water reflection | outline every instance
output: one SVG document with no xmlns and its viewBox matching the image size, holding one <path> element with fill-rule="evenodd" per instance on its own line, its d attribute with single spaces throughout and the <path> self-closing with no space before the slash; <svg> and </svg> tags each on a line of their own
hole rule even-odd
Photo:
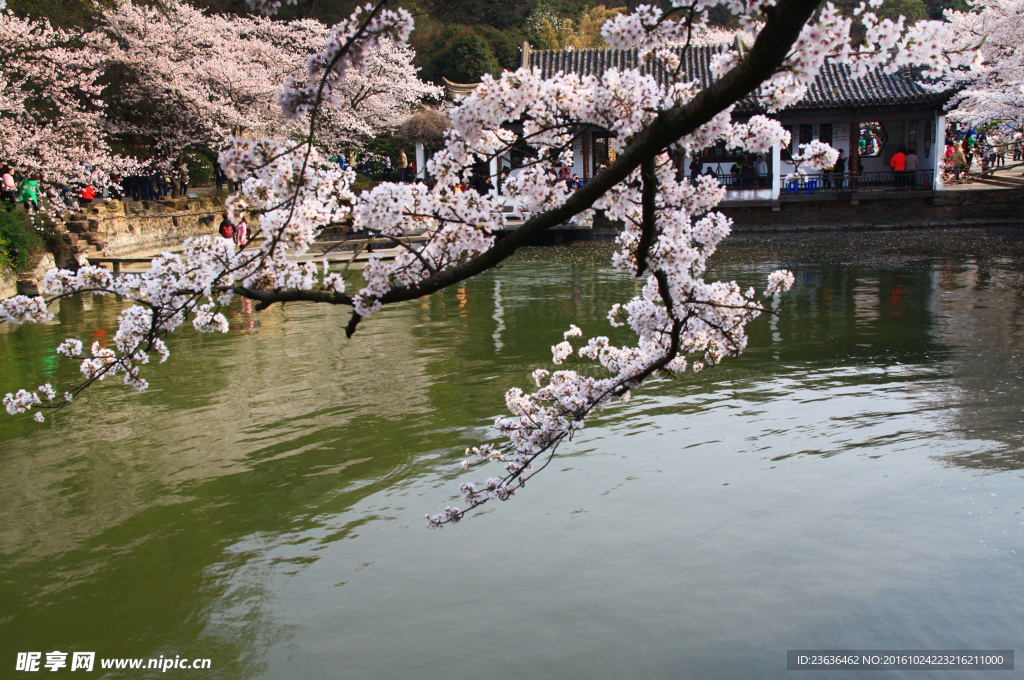
<svg viewBox="0 0 1024 680">
<path fill-rule="evenodd" d="M 421 514 L 442 507 L 457 481 L 458 451 L 489 436 L 488 424 L 503 411 L 503 392 L 549 361 L 550 347 L 570 323 L 620 339 L 604 320 L 607 309 L 641 287 L 609 266 L 607 244 L 528 250 L 497 271 L 422 301 L 387 310 L 365 323 L 354 341 L 344 340 L 345 311 L 287 305 L 259 313 L 236 301 L 228 337 L 174 337 L 171 362 L 152 369 L 152 390 L 140 396 L 106 384 L 44 428 L 11 419 L 0 423 L 1 660 L 30 648 L 93 650 L 108 656 L 176 654 L 216 659 L 211 677 L 335 677 L 341 667 L 352 677 L 449 677 L 480 671 L 479 658 L 505 659 L 490 675 L 615 677 L 645 667 L 648 677 L 681 677 L 675 659 L 707 677 L 764 676 L 771 645 L 802 647 L 822 631 L 866 644 L 865 622 L 886 615 L 902 627 L 878 626 L 909 647 L 941 638 L 902 639 L 942 618 L 925 600 L 957 570 L 978 571 L 973 546 L 946 553 L 923 536 L 942 536 L 942 545 L 977 545 L 973 525 L 955 521 L 983 507 L 964 471 L 1021 470 L 1021 300 L 1024 242 L 1010 233 L 963 231 L 889 234 L 821 234 L 733 239 L 721 252 L 712 274 L 761 287 L 768 272 L 785 265 L 798 273 L 797 287 L 772 317 L 752 326 L 749 354 L 695 378 L 654 384 L 627 409 L 609 411 L 567 448 L 563 462 L 520 499 L 440 537 L 420 529 Z M 52 354 L 56 341 L 72 333 L 88 342 L 106 340 L 121 306 L 113 299 L 63 303 L 57 325 L 0 331 L 0 391 L 71 378 L 75 369 Z M 899 592 L 916 604 L 902 614 L 863 610 L 874 590 Z M 1005 622 L 1018 598 L 1010 597 L 975 625 L 973 645 Z M 743 640 L 735 665 L 693 664 L 695 656 Z M 463 630 L 471 659 L 429 642 L 453 626 Z M 1007 583 L 992 574 L 976 584 L 976 603 L 992 603 Z M 1009 531 L 1002 505 L 984 506 L 986 531 Z M 894 523 L 914 523 L 922 538 L 901 544 L 887 533 Z M 944 601 L 964 621 L 981 617 L 968 603 Z M 827 591 L 837 584 L 860 591 L 864 601 Z M 543 644 L 509 628 L 547 633 Z M 793 596 L 803 583 L 818 599 Z M 522 642 L 516 655 L 496 640 Z M 906 562 L 879 558 L 878 545 Z M 495 619 L 486 602 L 502 603 Z"/>
</svg>

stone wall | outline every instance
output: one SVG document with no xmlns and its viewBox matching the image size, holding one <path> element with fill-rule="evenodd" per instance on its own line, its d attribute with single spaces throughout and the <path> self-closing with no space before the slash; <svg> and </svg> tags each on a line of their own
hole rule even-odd
<svg viewBox="0 0 1024 680">
<path fill-rule="evenodd" d="M 17 294 L 17 274 L 13 271 L 6 268 L 0 268 L 0 301 Z"/>
<path fill-rule="evenodd" d="M 849 195 L 838 200 L 819 200 L 795 202 L 783 202 L 775 209 L 769 206 L 756 208 L 734 207 L 722 208 L 722 212 L 733 219 L 735 232 L 898 229 L 987 226 L 1024 227 L 1024 191 L 1007 189 L 944 191 L 933 197 L 915 197 L 909 193 L 904 197 L 873 199 L 869 196 L 859 196 L 855 204 Z"/>
<path fill-rule="evenodd" d="M 18 277 L 16 283 L 16 293 L 22 295 L 35 296 L 40 294 L 40 287 L 44 278 L 46 273 L 57 266 L 53 254 L 48 252 L 43 252 L 36 256 L 34 263 L 32 267 L 22 272 Z"/>
<path fill-rule="evenodd" d="M 75 252 L 87 256 L 101 254 L 110 257 L 125 256 L 179 246 L 183 240 L 191 236 L 216 233 L 225 210 L 221 202 L 216 198 L 202 197 L 201 198 L 135 202 L 110 201 L 85 208 L 81 211 L 64 216 L 64 226 Z"/>
</svg>

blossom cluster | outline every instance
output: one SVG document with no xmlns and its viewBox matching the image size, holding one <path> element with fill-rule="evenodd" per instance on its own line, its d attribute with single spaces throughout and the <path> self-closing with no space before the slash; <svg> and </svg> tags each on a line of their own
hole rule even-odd
<svg viewBox="0 0 1024 680">
<path fill-rule="evenodd" d="M 944 72 L 936 87 L 953 90 L 954 94 L 949 104 L 949 118 L 978 127 L 996 121 L 1007 137 L 1024 132 L 1024 50 L 1020 49 L 1024 41 L 1024 0 L 976 0 L 969 11 L 946 11 L 948 29 L 944 46 L 947 52 L 977 53 L 970 69 L 959 69 Z"/>
<path fill-rule="evenodd" d="M 121 0 L 100 9 L 95 28 L 79 33 L 51 27 L 45 20 L 28 19 L 0 9 L 0 49 L 5 55 L 0 73 L 0 140 L 4 161 L 37 178 L 55 208 L 75 203 L 79 187 L 92 186 L 97 194 L 120 178 L 157 169 L 167 170 L 189 148 L 217 148 L 231 134 L 285 141 L 307 130 L 309 118 L 286 119 L 276 105 L 283 80 L 309 70 L 306 60 L 332 36 L 340 37 L 345 28 L 330 29 L 316 20 L 281 21 L 204 12 L 181 0 L 164 0 L 153 6 Z M 411 20 L 401 11 L 376 18 L 376 39 L 359 46 L 358 66 L 339 80 L 331 80 L 330 99 L 345 103 L 320 110 L 315 131 L 320 142 L 334 146 L 355 143 L 398 124 L 424 98 L 438 98 L 443 90 L 418 79 L 412 49 L 403 43 Z M 130 136 L 152 139 L 156 155 L 147 162 L 114 153 L 108 140 Z"/>
<path fill-rule="evenodd" d="M 307 58 L 306 83 L 301 83 L 291 78 L 287 79 L 278 103 L 287 118 L 296 118 L 317 108 L 322 104 L 335 107 L 340 101 L 340 85 L 345 82 L 350 71 L 360 71 L 365 68 L 369 51 L 380 46 L 385 39 L 404 45 L 413 28 L 412 15 L 405 9 L 391 10 L 368 5 L 358 8 L 352 16 L 331 28 L 327 45 L 319 52 Z"/>
</svg>

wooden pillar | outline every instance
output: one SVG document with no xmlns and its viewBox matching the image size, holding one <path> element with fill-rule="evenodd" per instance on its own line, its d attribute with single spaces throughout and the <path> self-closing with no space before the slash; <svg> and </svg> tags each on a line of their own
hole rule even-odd
<svg viewBox="0 0 1024 680">
<path fill-rule="evenodd" d="M 849 186 L 851 191 L 857 191 L 857 176 L 860 172 L 860 157 L 859 153 L 860 145 L 860 126 L 859 117 L 854 113 L 849 137 L 851 145 L 849 167 L 849 173 L 850 177 Z"/>
<path fill-rule="evenodd" d="M 771 193 L 773 202 L 779 200 L 781 189 L 781 147 L 778 145 L 772 145 L 770 156 L 771 180 Z"/>
<path fill-rule="evenodd" d="M 933 191 L 943 191 L 943 185 L 942 175 L 945 149 L 945 133 L 946 119 L 944 114 L 940 112 L 936 112 L 936 117 L 933 131 L 934 139 L 932 143 L 932 149 L 933 156 L 930 164 L 933 172 Z"/>
<path fill-rule="evenodd" d="M 590 178 L 590 147 L 591 135 L 590 131 L 584 131 L 582 134 L 582 157 L 583 180 L 586 181 Z"/>
<path fill-rule="evenodd" d="M 426 161 L 425 150 L 422 142 L 416 142 L 415 145 L 416 178 L 421 180 L 425 178 L 425 165 Z"/>
</svg>

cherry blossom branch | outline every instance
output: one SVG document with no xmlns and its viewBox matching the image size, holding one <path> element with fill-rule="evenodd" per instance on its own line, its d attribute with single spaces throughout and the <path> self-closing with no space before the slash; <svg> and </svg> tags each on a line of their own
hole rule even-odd
<svg viewBox="0 0 1024 680">
<path fill-rule="evenodd" d="M 495 426 L 509 441 L 504 447 L 478 446 L 481 459 L 506 463 L 504 476 L 461 487 L 469 510 L 490 499 L 506 500 L 536 472 L 531 466 L 546 454 L 548 465 L 558 445 L 617 397 L 624 401 L 650 377 L 697 372 L 743 353 L 747 342 L 745 326 L 766 310 L 753 288 L 743 292 L 735 282 L 704 281 L 708 261 L 731 230 L 731 220 L 714 209 L 726 193 L 714 178 L 700 177 L 691 182 L 679 176 L 672 158 L 701 151 L 723 141 L 731 148 L 760 152 L 790 143 L 789 132 L 764 115 L 739 123 L 730 119 L 735 103 L 753 97 L 771 112 L 800 99 L 832 51 L 881 67 L 939 59 L 925 39 L 931 29 L 914 27 L 902 39 L 894 24 L 876 24 L 871 45 L 893 45 L 892 54 L 853 54 L 847 44 L 850 23 L 829 4 L 811 21 L 818 3 L 811 0 L 725 0 L 746 29 L 760 29 L 749 50 L 722 50 L 713 60 L 711 85 L 690 82 L 665 46 L 694 39 L 696 5 L 663 12 L 647 6 L 608 21 L 601 33 L 613 47 L 633 46 L 668 65 L 679 79 L 666 83 L 640 69 L 611 69 L 600 77 L 561 74 L 547 81 L 528 70 L 488 77 L 452 110 L 446 145 L 424 167 L 428 184 L 381 184 L 357 196 L 351 190 L 354 174 L 323 162 L 311 141 L 322 109 L 346 101 L 339 93 L 367 68 L 367 51 L 387 38 L 402 44 L 412 26 L 408 13 L 371 7 L 333 28 L 326 47 L 309 60 L 306 85 L 289 81 L 280 100 L 288 116 L 310 115 L 304 141 L 297 145 L 265 139 L 234 137 L 219 159 L 230 177 L 243 180 L 240 191 L 228 201 L 228 215 L 257 214 L 262 244 L 253 252 L 220 238 L 187 239 L 181 256 L 165 254 L 155 259 L 149 273 L 114 278 L 97 268 L 48 274 L 43 289 L 52 294 L 97 287 L 141 303 L 122 314 L 116 344 L 130 385 L 141 385 L 137 370 L 143 356 L 130 353 L 145 341 L 160 349 L 163 336 L 190 318 L 199 332 L 226 332 L 227 322 L 220 310 L 236 295 L 252 299 L 260 310 L 277 302 L 307 301 L 352 306 L 346 335 L 383 306 L 425 296 L 494 267 L 544 231 L 601 210 L 621 224 L 612 265 L 646 280 L 640 294 L 608 311 L 610 325 L 629 328 L 630 343 L 618 347 L 602 335 L 577 348 L 569 341 L 583 333 L 573 325 L 551 352 L 555 366 L 576 354 L 576 370 L 534 371 L 535 393 L 509 389 L 505 401 L 513 417 L 499 419 Z M 348 263 L 340 274 L 294 259 L 308 251 L 325 225 L 341 223 L 400 244 L 392 262 L 371 253 L 362 271 L 365 286 L 346 291 Z M 494 238 L 506 225 L 499 196 L 459 187 L 478 160 L 498 158 L 521 143 L 537 156 L 502 185 L 524 223 L 500 240 Z M 549 179 L 584 129 L 606 129 L 617 158 L 574 193 Z M 15 298 L 0 306 L 0 320 L 20 322 L 48 317 L 43 299 Z M 799 161 L 820 168 L 836 153 L 825 144 L 806 145 Z M 763 296 L 769 300 L 790 288 L 794 275 L 782 270 L 770 274 Z M 427 520 L 434 527 L 461 519 L 466 511 L 452 508 Z M 33 392 L 5 399 L 9 411 L 32 408 Z M 420 248 L 400 240 L 411 231 L 429 234 Z M 583 373 L 582 359 L 595 364 L 603 378 Z M 108 357 L 96 346 L 84 369 Z M 365 92 L 357 82 L 347 92 Z"/>
</svg>

